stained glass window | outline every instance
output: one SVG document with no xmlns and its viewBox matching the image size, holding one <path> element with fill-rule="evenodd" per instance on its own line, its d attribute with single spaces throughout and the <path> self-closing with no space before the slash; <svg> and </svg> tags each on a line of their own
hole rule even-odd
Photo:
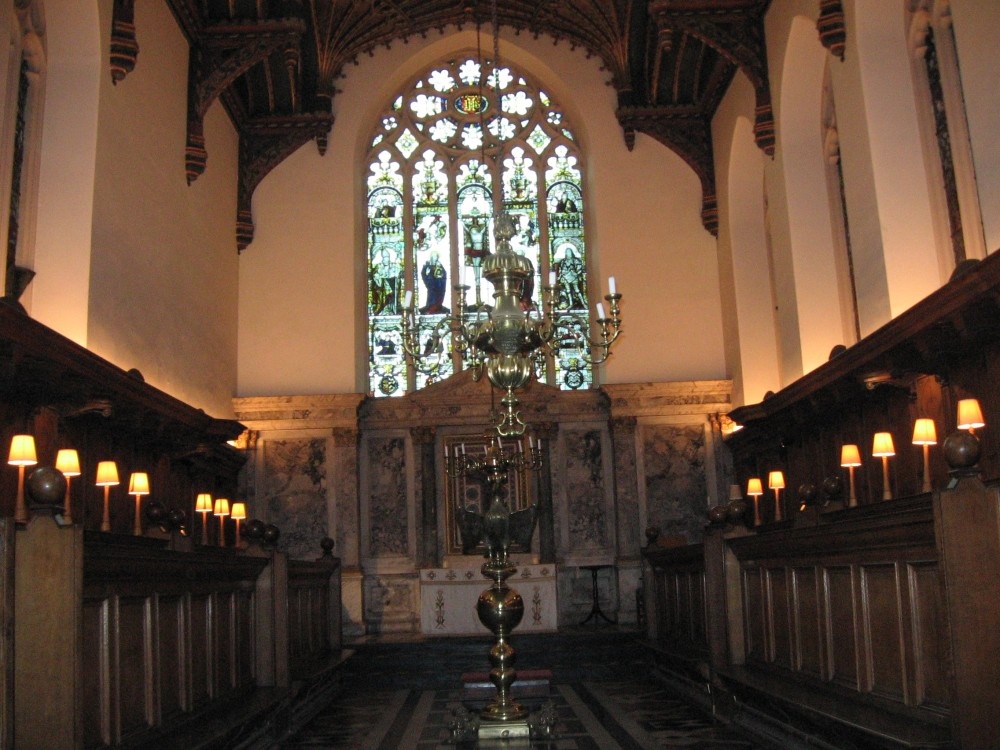
<svg viewBox="0 0 1000 750">
<path fill-rule="evenodd" d="M 541 309 L 541 280 L 554 273 L 561 284 L 557 307 L 588 314 L 587 258 L 583 217 L 584 197 L 579 150 L 569 122 L 556 102 L 522 73 L 509 66 L 481 62 L 470 53 L 438 63 L 415 80 L 378 115 L 371 138 L 366 170 L 369 364 L 369 391 L 376 396 L 398 396 L 447 377 L 463 367 L 461 352 L 450 350 L 451 342 L 432 336 L 430 325 L 456 312 L 456 284 L 465 285 L 467 319 L 489 313 L 493 288 L 481 275 L 482 260 L 493 249 L 493 218 L 500 209 L 512 215 L 517 231 L 511 242 L 514 250 L 530 260 L 536 274 L 523 293 L 525 310 Z M 537 377 L 565 389 L 589 388 L 594 379 L 580 349 L 562 348 L 557 358 L 541 356 L 536 360 Z M 407 290 L 422 321 L 420 347 L 426 354 L 441 352 L 416 369 L 406 359 L 402 345 L 402 311 Z"/>
</svg>

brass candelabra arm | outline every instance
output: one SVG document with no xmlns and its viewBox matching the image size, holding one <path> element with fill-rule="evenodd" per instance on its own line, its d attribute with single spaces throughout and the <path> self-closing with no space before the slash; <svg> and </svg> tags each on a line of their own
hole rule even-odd
<svg viewBox="0 0 1000 750">
<path fill-rule="evenodd" d="M 600 365 L 611 356 L 611 348 L 621 334 L 620 304 L 621 294 L 615 293 L 606 295 L 604 299 L 609 303 L 610 315 L 603 314 L 603 307 L 599 307 L 599 316 L 596 321 L 599 327 L 600 339 L 591 338 L 591 327 L 589 319 L 577 313 L 556 311 L 553 317 L 552 329 L 546 341 L 549 348 L 557 355 L 559 350 L 571 345 L 582 350 L 581 358 L 590 365 Z"/>
</svg>

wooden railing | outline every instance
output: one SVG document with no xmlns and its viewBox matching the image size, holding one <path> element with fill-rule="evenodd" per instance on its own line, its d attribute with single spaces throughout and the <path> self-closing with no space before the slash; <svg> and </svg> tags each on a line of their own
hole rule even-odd
<svg viewBox="0 0 1000 750">
<path fill-rule="evenodd" d="M 339 560 L 329 555 L 314 562 L 297 560 L 288 561 L 288 606 L 289 664 L 292 680 L 307 678 L 332 655 L 340 651 L 342 637 L 340 611 L 341 604 L 340 591 Z"/>
</svg>

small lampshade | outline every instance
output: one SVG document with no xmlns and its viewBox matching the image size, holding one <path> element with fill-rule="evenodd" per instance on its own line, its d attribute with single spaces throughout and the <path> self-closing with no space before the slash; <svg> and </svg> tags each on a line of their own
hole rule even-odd
<svg viewBox="0 0 1000 750">
<path fill-rule="evenodd" d="M 753 496 L 759 496 L 763 494 L 761 479 L 757 478 L 750 478 L 748 482 L 747 491 L 746 495 Z"/>
<path fill-rule="evenodd" d="M 79 476 L 81 472 L 79 461 L 78 452 L 74 449 L 60 449 L 57 453 L 55 468 L 68 477 Z"/>
<path fill-rule="evenodd" d="M 895 452 L 891 433 L 887 432 L 879 432 L 874 434 L 872 455 L 875 457 L 887 457 L 894 456 Z"/>
<path fill-rule="evenodd" d="M 28 466 L 37 464 L 37 458 L 33 435 L 13 435 L 11 444 L 8 462 L 10 465 L 21 466 Z"/>
<path fill-rule="evenodd" d="M 782 471 L 778 470 L 769 472 L 769 480 L 768 487 L 771 489 L 781 489 L 785 488 L 785 480 Z"/>
<path fill-rule="evenodd" d="M 239 520 L 246 520 L 246 510 L 245 503 L 237 501 L 232 504 L 231 513 L 231 518 Z"/>
<path fill-rule="evenodd" d="M 96 486 L 109 486 L 118 485 L 119 481 L 116 463 L 113 461 L 102 461 L 98 463 L 97 471 Z"/>
<path fill-rule="evenodd" d="M 148 476 L 145 472 L 133 472 L 130 477 L 128 493 L 132 495 L 146 495 L 150 494 L 150 488 Z"/>
<path fill-rule="evenodd" d="M 971 398 L 969 399 L 961 399 L 958 403 L 958 410 L 957 425 L 958 429 L 977 429 L 985 426 L 985 424 L 978 399 Z"/>
<path fill-rule="evenodd" d="M 912 442 L 915 445 L 933 445 L 937 444 L 936 429 L 933 419 L 927 418 L 920 418 L 915 421 Z"/>
<path fill-rule="evenodd" d="M 841 455 L 841 467 L 855 467 L 861 465 L 860 451 L 856 444 L 846 444 L 842 446 Z"/>
<path fill-rule="evenodd" d="M 195 508 L 196 512 L 205 513 L 210 513 L 212 510 L 212 496 L 208 493 L 198 493 L 196 500 L 196 504 Z"/>
<path fill-rule="evenodd" d="M 729 500 L 742 500 L 743 496 L 741 487 L 737 484 L 731 484 L 729 492 Z"/>
<path fill-rule="evenodd" d="M 216 499 L 214 507 L 214 515 L 219 516 L 227 516 L 230 514 L 229 501 L 228 499 L 220 498 L 221 499 Z"/>
</svg>

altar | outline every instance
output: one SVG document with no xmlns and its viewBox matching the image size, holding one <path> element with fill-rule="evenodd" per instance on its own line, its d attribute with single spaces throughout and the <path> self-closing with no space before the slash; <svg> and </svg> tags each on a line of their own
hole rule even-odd
<svg viewBox="0 0 1000 750">
<path fill-rule="evenodd" d="M 480 622 L 476 613 L 476 603 L 481 592 L 492 583 L 481 574 L 478 567 L 459 568 L 458 567 L 424 569 L 420 571 L 421 632 L 426 635 L 471 635 L 490 634 L 489 630 Z M 518 566 L 517 573 L 508 580 L 508 585 L 520 594 L 524 603 L 524 616 L 513 633 L 552 632 L 557 630 L 557 601 L 556 568 L 555 564 L 527 564 Z"/>
</svg>

